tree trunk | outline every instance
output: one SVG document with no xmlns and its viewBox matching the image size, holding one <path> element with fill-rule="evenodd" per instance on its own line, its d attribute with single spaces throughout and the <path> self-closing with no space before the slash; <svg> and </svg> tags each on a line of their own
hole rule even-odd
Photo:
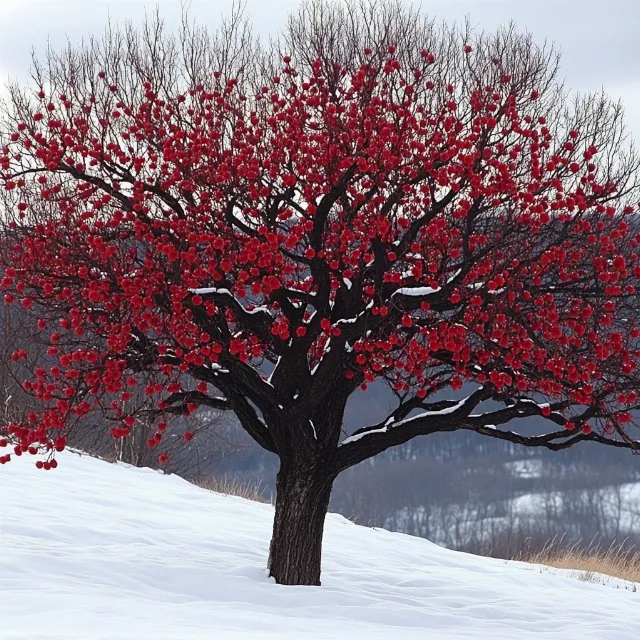
<svg viewBox="0 0 640 640">
<path fill-rule="evenodd" d="M 305 467 L 295 466 L 287 469 L 282 463 L 277 476 L 275 514 L 268 566 L 270 576 L 275 578 L 278 584 L 320 586 L 322 543 L 325 517 L 327 513 L 334 478 L 329 475 L 319 467 Z"/>
</svg>

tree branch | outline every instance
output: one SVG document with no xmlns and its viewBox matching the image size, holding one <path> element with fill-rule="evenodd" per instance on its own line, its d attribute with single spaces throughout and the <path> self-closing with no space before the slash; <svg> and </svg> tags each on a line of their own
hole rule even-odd
<svg viewBox="0 0 640 640">
<path fill-rule="evenodd" d="M 152 411 L 159 413 L 169 413 L 181 415 L 188 413 L 187 404 L 195 404 L 199 406 L 206 406 L 224 411 L 233 409 L 226 398 L 212 397 L 198 391 L 188 391 L 186 392 L 178 392 L 172 394 L 163 401 L 163 407 Z"/>
<path fill-rule="evenodd" d="M 567 400 L 552 405 L 539 403 L 527 398 L 516 399 L 511 406 L 499 410 L 478 414 L 471 414 L 472 409 L 485 400 L 492 398 L 497 399 L 490 390 L 480 388 L 462 401 L 449 400 L 426 404 L 417 402 L 415 398 L 399 406 L 384 422 L 358 430 L 341 443 L 336 460 L 337 467 L 342 470 L 380 453 L 388 448 L 408 441 L 416 436 L 448 431 L 466 430 L 530 447 L 543 447 L 554 451 L 563 450 L 583 441 L 591 441 L 615 447 L 640 451 L 640 442 L 629 439 L 615 440 L 592 431 L 588 433 L 566 429 L 536 436 L 525 436 L 512 431 L 501 431 L 495 427 L 515 419 L 539 416 L 564 427 L 570 420 L 578 424 L 601 415 L 596 406 L 587 407 L 581 414 L 567 418 L 560 412 L 572 405 Z M 427 410 L 411 418 L 404 417 L 417 408 L 426 408 Z M 546 414 L 546 407 L 550 408 L 550 413 Z"/>
<path fill-rule="evenodd" d="M 419 435 L 426 435 L 440 431 L 452 431 L 458 428 L 461 421 L 468 417 L 473 409 L 492 395 L 489 388 L 481 387 L 462 400 L 458 401 L 444 401 L 417 405 L 426 410 L 413 417 L 404 417 L 416 408 L 413 402 L 402 405 L 383 422 L 357 431 L 342 442 L 339 448 L 334 462 L 340 471 L 378 454 L 393 446 L 402 444 Z"/>
</svg>

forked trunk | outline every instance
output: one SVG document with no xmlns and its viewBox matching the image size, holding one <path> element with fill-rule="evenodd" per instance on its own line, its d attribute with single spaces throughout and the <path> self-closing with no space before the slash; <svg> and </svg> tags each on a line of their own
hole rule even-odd
<svg viewBox="0 0 640 640">
<path fill-rule="evenodd" d="M 277 477 L 275 515 L 269 558 L 269 575 L 274 578 L 278 584 L 289 585 L 320 585 L 322 542 L 325 517 L 327 513 L 333 480 L 318 468 L 299 467 L 285 468 L 282 464 Z"/>
</svg>

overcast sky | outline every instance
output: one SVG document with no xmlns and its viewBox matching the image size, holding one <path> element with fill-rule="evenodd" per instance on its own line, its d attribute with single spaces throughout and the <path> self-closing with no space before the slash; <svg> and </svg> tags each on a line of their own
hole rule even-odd
<svg viewBox="0 0 640 640">
<path fill-rule="evenodd" d="M 531 31 L 540 43 L 546 38 L 556 43 L 563 52 L 562 72 L 569 86 L 580 91 L 604 89 L 613 97 L 622 99 L 627 113 L 627 122 L 636 140 L 640 142 L 640 0 L 422 0 L 421 5 L 424 11 L 432 17 L 450 20 L 460 20 L 469 15 L 473 23 L 482 28 L 490 29 L 513 20 L 522 28 Z M 109 17 L 116 23 L 128 20 L 141 21 L 145 12 L 159 6 L 162 14 L 170 24 L 178 24 L 182 0 L 0 0 L 0 79 L 5 80 L 9 75 L 20 78 L 27 73 L 32 48 L 41 49 L 48 39 L 56 46 L 61 46 L 68 38 L 75 42 L 90 33 L 101 33 Z M 287 13 L 298 5 L 301 0 L 246 0 L 247 8 L 257 32 L 262 35 L 275 34 L 283 24 Z M 233 0 L 190 0 L 190 13 L 197 21 L 215 25 L 221 15 L 229 11 Z"/>
</svg>

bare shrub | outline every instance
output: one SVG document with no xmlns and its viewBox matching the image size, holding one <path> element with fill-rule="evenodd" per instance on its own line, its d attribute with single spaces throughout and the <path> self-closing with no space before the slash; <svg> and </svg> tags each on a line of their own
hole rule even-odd
<svg viewBox="0 0 640 640">
<path fill-rule="evenodd" d="M 249 478 L 239 478 L 224 474 L 226 475 L 216 476 L 197 477 L 192 480 L 192 483 L 203 489 L 217 493 L 239 497 L 256 502 L 267 503 L 272 502 L 265 496 L 265 490 L 262 484 L 254 481 Z"/>
<path fill-rule="evenodd" d="M 588 582 L 601 583 L 608 582 L 607 577 L 612 577 L 631 583 L 640 583 L 640 551 L 635 545 L 629 544 L 627 540 L 620 542 L 613 541 L 607 546 L 595 540 L 590 541 L 586 547 L 576 543 L 568 546 L 563 543 L 563 537 L 548 540 L 541 551 L 531 554 L 521 553 L 516 559 L 535 564 L 539 564 L 572 571 L 580 579 Z M 624 585 L 636 592 L 637 584 Z"/>
<path fill-rule="evenodd" d="M 182 416 L 159 417 L 150 413 L 139 416 L 129 438 L 115 440 L 104 427 L 97 423 L 105 419 L 100 416 L 79 426 L 70 434 L 69 445 L 76 449 L 112 462 L 121 462 L 135 466 L 162 469 L 167 473 L 180 475 L 188 480 L 200 475 L 210 473 L 230 456 L 248 445 L 237 437 L 237 430 L 232 428 L 219 412 L 209 411 L 200 413 L 187 419 Z M 166 462 L 159 461 L 157 450 L 148 444 L 159 428 L 166 429 L 161 450 L 169 456 Z"/>
</svg>

